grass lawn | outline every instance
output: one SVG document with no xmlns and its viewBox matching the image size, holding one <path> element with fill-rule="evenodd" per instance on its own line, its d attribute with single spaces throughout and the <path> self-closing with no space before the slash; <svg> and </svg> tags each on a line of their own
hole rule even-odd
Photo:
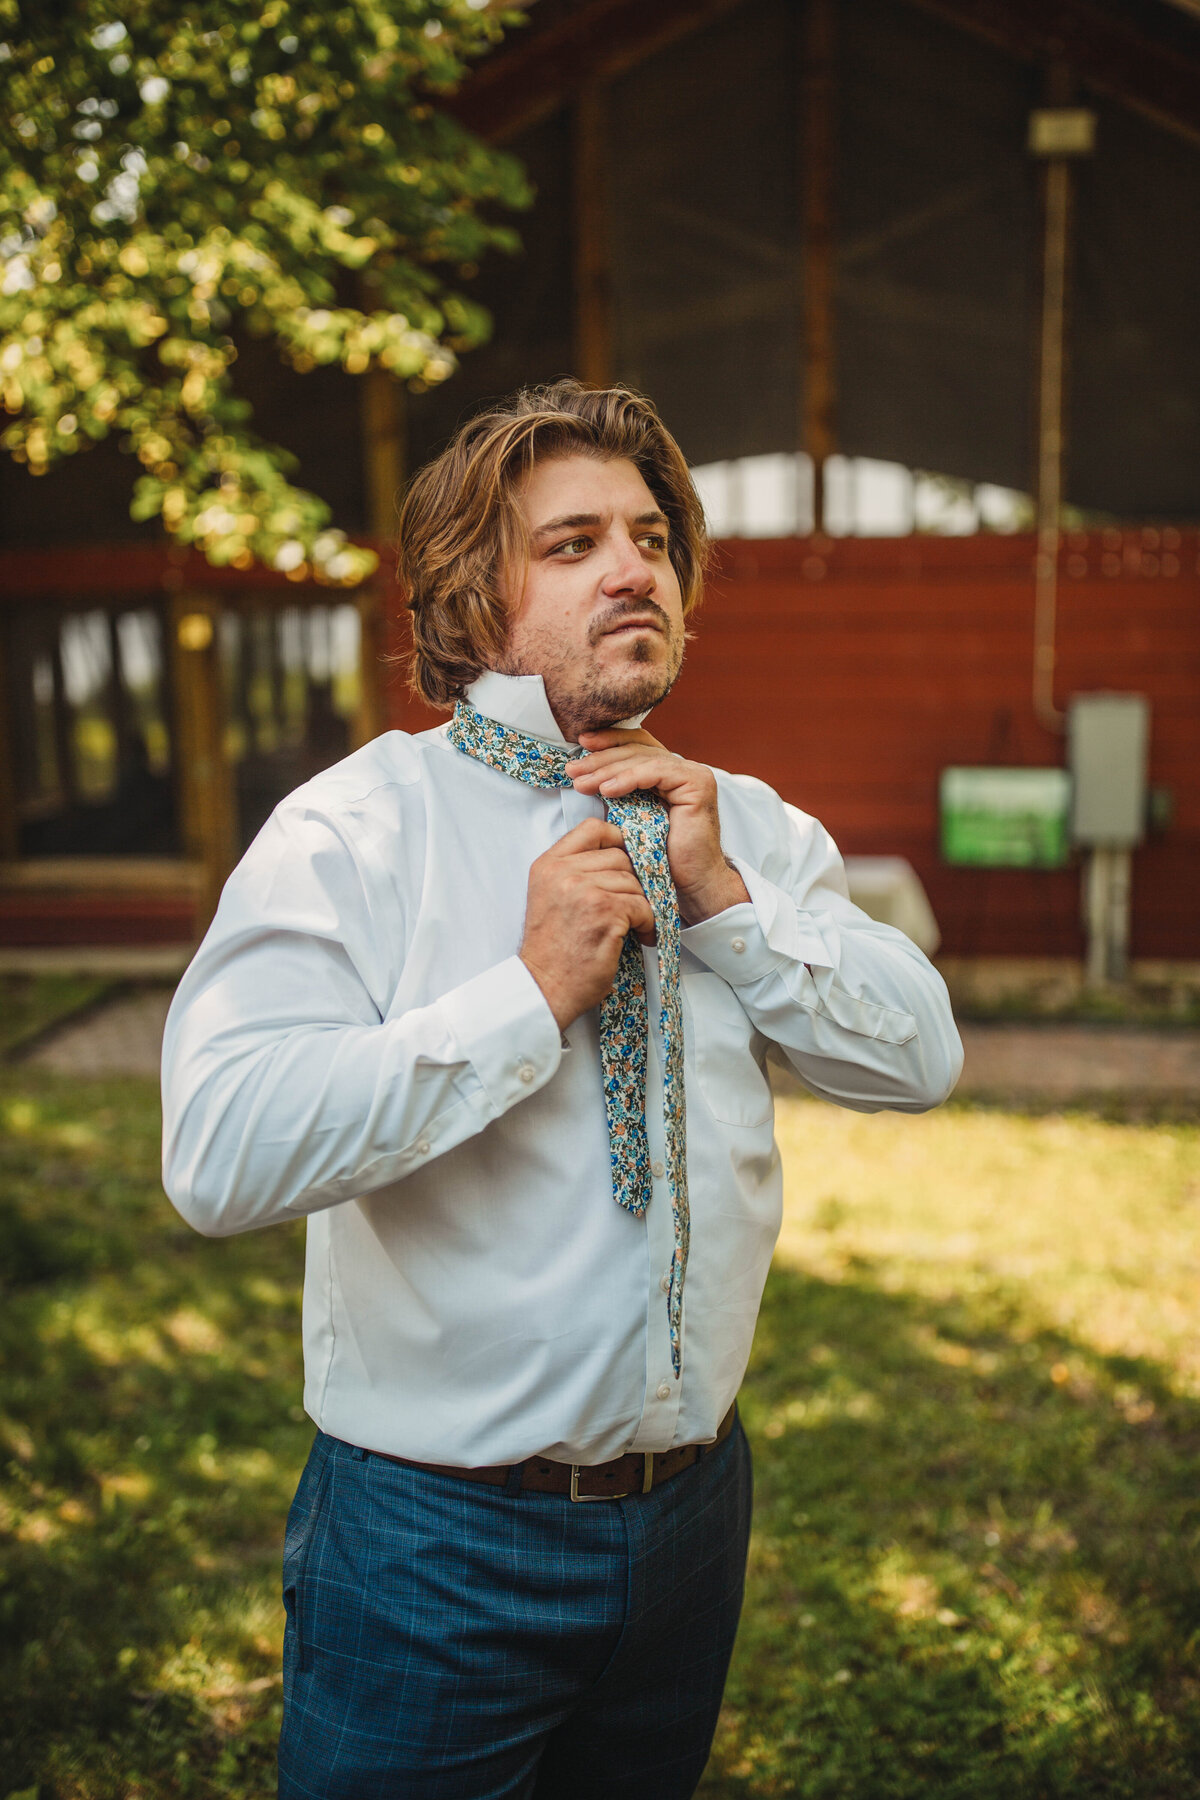
<svg viewBox="0 0 1200 1800">
<path fill-rule="evenodd" d="M 798 1099 L 780 1105 L 790 1205 L 742 1404 L 757 1456 L 757 1524 L 746 1612 L 705 1795 L 708 1800 L 793 1795 L 832 1800 L 1089 1800 L 1096 1795 L 1200 1800 L 1200 1355 L 1193 1322 L 1200 1260 L 1200 1130 L 1186 1123 L 1132 1123 L 952 1107 L 927 1119 L 861 1118 Z M 279 1711 L 277 1564 L 284 1512 L 312 1431 L 299 1410 L 299 1228 L 207 1243 L 176 1220 L 158 1188 L 158 1100 L 148 1083 L 80 1084 L 9 1067 L 0 1074 L 0 1345 L 0 1800 L 146 1800 L 159 1796 L 268 1800 Z"/>
</svg>

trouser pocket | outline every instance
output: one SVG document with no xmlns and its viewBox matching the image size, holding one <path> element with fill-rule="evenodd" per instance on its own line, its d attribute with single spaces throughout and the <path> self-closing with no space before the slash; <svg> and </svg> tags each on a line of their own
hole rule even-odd
<svg viewBox="0 0 1200 1800">
<path fill-rule="evenodd" d="M 319 1518 L 331 1460 L 329 1442 L 319 1432 L 309 1455 L 287 1518 L 282 1568 L 282 1596 L 297 1669 L 304 1672 L 310 1665 L 310 1650 L 306 1641 L 304 1625 L 304 1592 L 313 1541 Z"/>
</svg>

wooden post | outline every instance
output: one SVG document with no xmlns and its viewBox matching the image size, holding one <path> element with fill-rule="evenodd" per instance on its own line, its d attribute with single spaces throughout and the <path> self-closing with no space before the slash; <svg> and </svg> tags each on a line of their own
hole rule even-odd
<svg viewBox="0 0 1200 1800">
<path fill-rule="evenodd" d="M 383 556 L 393 560 L 400 501 L 406 476 L 406 391 L 402 383 L 382 368 L 373 368 L 363 378 L 362 422 L 368 532 Z M 378 577 L 364 585 L 353 597 L 360 619 L 360 672 L 359 703 L 350 726 L 351 748 L 359 748 L 384 730 L 381 678 L 384 636 L 381 612 L 383 594 L 395 592 L 392 583 Z"/>
<path fill-rule="evenodd" d="M 0 628 L 0 859 L 13 859 L 18 853 L 17 784 L 14 751 L 14 733 L 10 707 L 6 633 Z"/>
<path fill-rule="evenodd" d="M 835 36 L 835 0 L 804 0 L 801 51 L 800 183 L 802 263 L 800 444 L 812 460 L 814 532 L 825 530 L 825 463 L 836 450 L 836 366 L 835 359 L 833 178 L 836 128 L 834 74 Z"/>
<path fill-rule="evenodd" d="M 373 581 L 364 585 L 353 597 L 359 615 L 360 647 L 359 703 L 350 722 L 350 749 L 356 749 L 369 742 L 386 728 L 383 706 L 381 675 L 385 650 L 385 634 L 383 613 L 384 595 L 397 595 L 395 583 Z"/>
<path fill-rule="evenodd" d="M 225 723 L 218 644 L 219 603 L 208 597 L 177 590 L 167 608 L 175 724 L 173 755 L 184 855 L 202 865 L 203 881 L 198 900 L 198 928 L 203 932 L 212 916 L 223 882 L 237 860 L 237 820 L 233 770 L 224 750 Z"/>
<path fill-rule="evenodd" d="M 581 89 L 573 110 L 573 178 L 575 230 L 574 277 L 575 297 L 575 359 L 578 376 L 590 388 L 609 386 L 614 378 L 613 313 L 611 270 L 611 229 L 607 141 L 608 119 L 607 90 L 594 82 Z"/>
<path fill-rule="evenodd" d="M 402 383 L 385 369 L 375 366 L 362 376 L 362 419 L 367 532 L 372 538 L 387 542 L 394 538 L 401 492 L 405 479 L 405 427 L 404 408 L 405 390 Z"/>
<path fill-rule="evenodd" d="M 53 727 L 60 788 L 65 808 L 73 808 L 79 801 L 79 785 L 72 716 L 66 692 L 62 653 L 62 614 L 56 609 L 48 618 L 51 634 L 49 649 L 53 683 Z"/>
</svg>

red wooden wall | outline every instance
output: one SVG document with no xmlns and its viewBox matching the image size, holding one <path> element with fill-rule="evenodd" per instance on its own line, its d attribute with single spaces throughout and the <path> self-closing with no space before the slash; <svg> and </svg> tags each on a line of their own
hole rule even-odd
<svg viewBox="0 0 1200 1800">
<path fill-rule="evenodd" d="M 649 722 L 672 748 L 723 767 L 756 774 L 827 824 L 845 853 L 896 853 L 909 857 L 928 888 L 948 952 L 963 955 L 1079 956 L 1079 868 L 1057 872 L 949 869 L 941 861 L 936 837 L 939 770 L 952 763 L 1049 764 L 1064 760 L 1064 739 L 1036 724 L 1031 705 L 1034 546 L 1030 537 L 981 536 L 956 539 L 742 541 L 721 544 L 679 686 Z M 1200 534 L 1167 528 L 1073 534 L 1062 549 L 1057 697 L 1105 688 L 1146 693 L 1152 704 L 1151 780 L 1174 794 L 1174 819 L 1164 834 L 1139 848 L 1134 859 L 1133 954 L 1141 958 L 1200 959 Z M 9 553 L 0 559 L 0 587 L 28 602 L 45 593 L 84 594 L 193 583 L 200 589 L 287 584 L 260 571 L 221 571 L 150 545 L 139 549 Z M 411 702 L 401 664 L 393 661 L 384 676 L 385 711 L 391 725 L 420 730 L 440 717 Z M 103 928 L 140 941 L 181 930 L 180 923 L 138 916 Z M 402 596 L 380 577 L 394 651 L 404 644 Z M 45 920 L 40 928 L 58 942 L 92 927 L 88 920 Z M 15 923 L 0 917 L 0 938 Z"/>
<path fill-rule="evenodd" d="M 1057 872 L 951 869 L 939 858 L 936 791 L 941 768 L 953 764 L 1061 764 L 1065 740 L 1036 724 L 1031 703 L 1034 545 L 1030 537 L 981 536 L 955 539 L 743 541 L 723 544 L 678 687 L 648 723 L 672 748 L 720 766 L 757 775 L 826 824 L 845 853 L 905 855 L 926 883 L 948 954 L 1081 956 L 1079 867 Z M 1151 781 L 1173 790 L 1175 816 L 1170 828 L 1135 852 L 1132 954 L 1143 958 L 1200 959 L 1200 543 L 1197 533 L 1168 529 L 1074 533 L 1062 549 L 1056 698 L 1103 688 L 1146 693 L 1152 703 Z M 412 730 L 433 720 L 408 700 L 398 673 L 387 687 L 391 720 Z"/>
</svg>

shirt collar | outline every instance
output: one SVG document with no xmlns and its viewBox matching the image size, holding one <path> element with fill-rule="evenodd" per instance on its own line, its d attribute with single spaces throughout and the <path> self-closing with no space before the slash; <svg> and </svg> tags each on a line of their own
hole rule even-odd
<svg viewBox="0 0 1200 1800">
<path fill-rule="evenodd" d="M 466 688 L 465 696 L 471 706 L 483 715 L 511 728 L 557 746 L 574 748 L 563 735 L 555 719 L 546 695 L 543 679 L 540 675 L 511 676 L 488 670 Z M 618 722 L 617 729 L 636 729 L 647 715 L 647 711 Z"/>
</svg>

